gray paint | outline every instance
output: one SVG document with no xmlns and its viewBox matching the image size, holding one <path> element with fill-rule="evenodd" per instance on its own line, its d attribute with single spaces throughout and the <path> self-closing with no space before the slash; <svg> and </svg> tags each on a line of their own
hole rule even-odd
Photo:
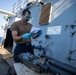
<svg viewBox="0 0 76 75">
<path fill-rule="evenodd" d="M 37 45 L 38 45 L 38 41 L 41 40 L 42 42 L 43 47 L 45 47 L 44 44 L 45 40 L 45 36 L 47 33 L 47 28 L 53 26 L 62 26 L 61 30 L 61 34 L 59 35 L 49 35 L 50 39 L 49 38 L 45 44 L 46 44 L 46 45 L 50 43 L 50 42 L 54 42 L 54 43 L 47 47 L 46 50 L 47 55 L 60 61 L 71 65 L 74 66 L 75 66 L 76 62 L 76 60 L 72 60 L 70 61 L 67 59 L 69 55 L 69 50 L 73 50 L 76 49 L 75 44 L 76 44 L 75 40 L 76 40 L 75 38 L 76 36 L 75 34 L 72 38 L 70 32 L 72 32 L 74 29 L 71 28 L 70 25 L 75 23 L 74 22 L 76 19 L 76 15 L 75 17 L 76 9 L 75 11 L 76 7 L 76 0 L 49 0 L 45 1 L 45 0 L 43 1 L 47 3 L 51 2 L 52 4 L 52 12 L 51 17 L 52 15 L 51 19 L 52 19 L 50 23 L 49 24 L 44 26 L 40 26 L 38 22 L 39 22 L 40 8 L 43 6 L 37 6 L 35 5 L 32 7 L 30 9 L 32 13 L 32 20 L 31 22 L 33 25 L 42 29 L 43 33 L 40 37 L 32 41 L 32 44 Z M 76 57 L 76 53 L 75 55 L 76 52 L 73 53 L 70 55 L 74 58 Z M 35 50 L 35 54 L 38 54 L 38 52 L 39 51 Z"/>
</svg>

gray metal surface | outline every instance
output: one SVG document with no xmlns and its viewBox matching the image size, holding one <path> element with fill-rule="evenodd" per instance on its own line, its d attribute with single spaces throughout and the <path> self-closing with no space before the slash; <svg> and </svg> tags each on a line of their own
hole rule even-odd
<svg viewBox="0 0 76 75">
<path fill-rule="evenodd" d="M 42 29 L 43 33 L 40 37 L 35 40 L 32 41 L 32 44 L 37 45 L 39 44 L 39 41 L 43 41 L 42 42 L 43 47 L 47 46 L 46 49 L 46 55 L 47 55 L 62 62 L 73 66 L 74 67 L 76 67 L 75 64 L 76 64 L 76 60 L 70 60 L 68 59 L 69 55 L 69 51 L 72 50 L 75 50 L 76 48 L 75 45 L 75 39 L 76 41 L 75 37 L 75 33 L 72 37 L 71 34 L 71 32 L 74 31 L 75 27 L 74 26 L 74 30 L 70 25 L 75 23 L 76 18 L 75 14 L 76 12 L 75 7 L 76 9 L 76 0 L 69 0 L 65 1 L 67 0 L 61 0 L 63 1 L 59 0 L 54 1 L 52 0 L 48 0 L 46 1 L 44 0 L 44 4 L 45 3 L 51 2 L 52 4 L 52 10 L 51 17 L 51 21 L 48 25 L 40 26 L 38 22 L 39 22 L 39 20 L 40 10 L 42 6 L 38 6 L 38 7 L 35 5 L 32 7 L 30 9 L 32 13 L 32 18 L 31 22 L 33 25 Z M 52 27 L 55 26 L 61 26 L 61 33 L 59 34 L 48 34 L 50 38 L 46 40 L 45 36 L 47 33 L 48 27 Z M 72 56 L 74 59 L 76 54 L 75 51 L 74 52 L 75 53 L 73 53 L 69 56 Z M 37 55 L 39 51 L 35 50 L 35 54 Z M 51 44 L 48 46 L 46 45 Z M 52 42 L 54 43 L 51 43 Z"/>
</svg>

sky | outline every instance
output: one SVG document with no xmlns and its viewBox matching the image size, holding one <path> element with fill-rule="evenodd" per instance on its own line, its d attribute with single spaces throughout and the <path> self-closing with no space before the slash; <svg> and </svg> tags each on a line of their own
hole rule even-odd
<svg viewBox="0 0 76 75">
<path fill-rule="evenodd" d="M 19 1 L 17 0 L 0 0 L 0 9 L 7 11 L 9 11 L 10 12 L 12 5 L 16 3 L 15 2 Z M 6 22 L 4 18 L 4 14 L 1 14 L 0 12 L 0 37 L 3 37 L 4 30 L 1 28 L 1 25 Z"/>
</svg>

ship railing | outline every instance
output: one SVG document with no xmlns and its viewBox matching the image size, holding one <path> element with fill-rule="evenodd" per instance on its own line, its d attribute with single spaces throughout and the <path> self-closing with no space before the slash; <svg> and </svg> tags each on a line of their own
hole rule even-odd
<svg viewBox="0 0 76 75">
<path fill-rule="evenodd" d="M 24 4 L 25 6 L 27 4 L 26 0 L 18 0 L 13 6 L 12 5 L 11 12 L 15 13 L 19 10 L 24 8 Z"/>
</svg>

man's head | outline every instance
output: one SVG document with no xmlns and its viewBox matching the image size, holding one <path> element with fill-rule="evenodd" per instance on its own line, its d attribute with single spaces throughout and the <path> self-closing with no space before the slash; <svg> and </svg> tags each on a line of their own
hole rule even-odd
<svg viewBox="0 0 76 75">
<path fill-rule="evenodd" d="M 26 21 L 29 21 L 31 17 L 31 13 L 28 9 L 24 9 L 22 13 L 22 19 Z"/>
</svg>

